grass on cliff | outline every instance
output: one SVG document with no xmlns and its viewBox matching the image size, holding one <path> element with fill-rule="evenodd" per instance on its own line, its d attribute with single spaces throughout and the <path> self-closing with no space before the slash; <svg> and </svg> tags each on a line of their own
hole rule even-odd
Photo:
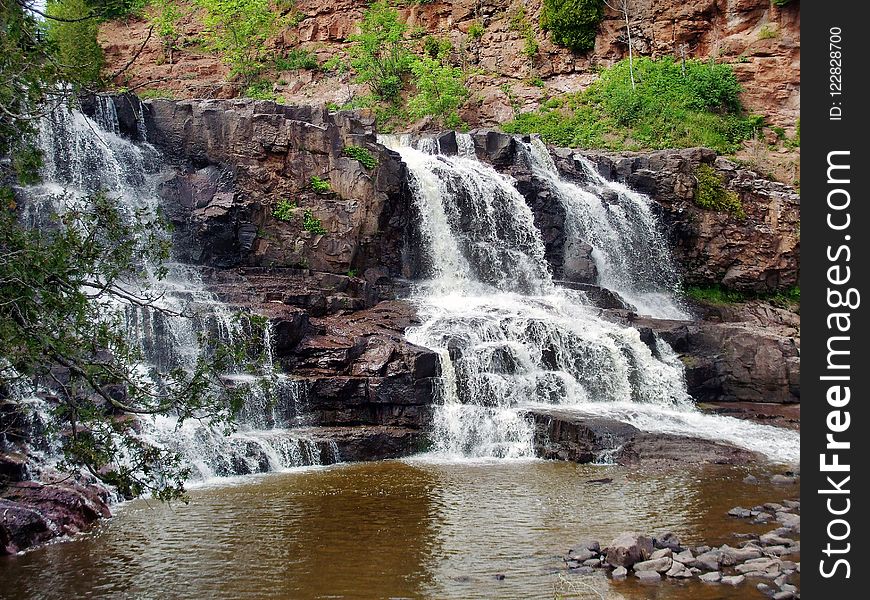
<svg viewBox="0 0 870 600">
<path fill-rule="evenodd" d="M 601 78 L 584 91 L 549 100 L 536 112 L 524 113 L 502 127 L 508 133 L 540 133 L 545 141 L 559 146 L 632 150 L 703 146 L 728 154 L 738 151 L 743 140 L 749 139 L 762 124 L 762 117 L 745 115 L 738 97 L 741 89 L 730 65 L 691 60 L 681 63 L 669 57 L 656 60 L 642 57 L 635 59 L 634 69 L 637 86 L 632 90 L 628 61 L 624 60 L 601 72 Z"/>
<path fill-rule="evenodd" d="M 767 293 L 746 292 L 726 289 L 719 285 L 711 286 L 687 286 L 684 291 L 687 297 L 696 301 L 708 304 L 719 305 L 733 304 L 755 300 L 761 300 L 782 308 L 793 309 L 800 305 L 800 287 L 796 286 L 775 292 Z"/>
</svg>

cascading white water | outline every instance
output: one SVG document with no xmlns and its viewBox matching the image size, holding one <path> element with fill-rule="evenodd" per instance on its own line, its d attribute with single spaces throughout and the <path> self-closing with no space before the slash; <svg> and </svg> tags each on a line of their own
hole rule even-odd
<svg viewBox="0 0 870 600">
<path fill-rule="evenodd" d="M 408 167 L 429 265 L 428 280 L 418 286 L 414 298 L 422 324 L 406 332 L 409 341 L 438 351 L 441 361 L 440 402 L 435 411 L 432 433 L 435 454 L 444 457 L 533 457 L 533 425 L 523 411 L 543 405 L 605 415 L 636 423 L 641 429 L 713 438 L 732 442 L 786 461 L 796 460 L 798 444 L 794 432 L 765 427 L 763 440 L 757 425 L 729 418 L 703 415 L 694 409 L 684 383 L 682 364 L 667 344 L 657 339 L 650 347 L 640 339 L 639 331 L 602 320 L 580 293 L 554 286 L 544 256 L 544 246 L 527 204 L 508 178 L 475 159 L 472 151 L 456 157 L 433 154 L 435 147 L 410 147 L 409 138 L 384 137 L 381 141 L 398 152 Z M 538 156 L 536 174 L 565 192 L 569 218 L 589 228 L 589 235 L 601 239 L 620 229 L 607 219 L 587 219 L 583 213 L 597 208 L 592 201 L 571 202 L 567 192 L 573 192 Z M 669 302 L 657 301 L 656 308 L 669 307 L 673 318 L 679 309 L 661 279 L 650 276 L 644 287 L 632 283 L 630 269 L 622 281 L 630 299 L 632 290 L 664 295 Z M 654 223 L 644 202 L 623 192 L 625 205 L 621 207 L 625 222 Z M 606 248 L 614 254 L 612 264 L 631 269 L 634 262 L 618 258 L 619 245 Z M 470 137 L 458 135 L 463 148 L 473 147 Z M 661 252 L 656 241 L 647 243 L 648 253 Z M 627 213 L 638 205 L 645 213 L 640 217 Z M 665 254 L 662 265 L 670 265 L 670 258 Z"/>
<path fill-rule="evenodd" d="M 27 200 L 22 218 L 35 227 L 98 191 L 107 194 L 130 219 L 141 213 L 154 214 L 159 206 L 156 186 L 162 169 L 159 152 L 147 143 L 130 141 L 120 136 L 116 110 L 112 98 L 98 96 L 93 120 L 77 110 L 60 109 L 41 120 L 37 140 L 44 159 L 41 184 L 23 190 Z M 172 416 L 143 419 L 142 434 L 148 441 L 179 451 L 193 469 L 194 478 L 243 474 L 340 461 L 336 446 L 312 441 L 291 428 L 304 424 L 305 383 L 274 374 L 271 363 L 271 333 L 268 326 L 264 328 L 263 345 L 267 352 L 266 376 L 275 380 L 268 396 L 256 387 L 241 412 L 238 430 L 228 436 L 197 421 L 178 422 Z M 167 277 L 144 282 L 158 310 L 145 306 L 121 306 L 131 342 L 138 345 L 144 359 L 143 369 L 153 375 L 178 367 L 191 369 L 202 355 L 201 337 L 205 334 L 231 344 L 245 329 L 235 311 L 206 289 L 196 267 L 169 262 Z M 241 381 L 253 376 L 240 373 L 228 375 L 228 381 Z M 137 118 L 142 123 L 141 106 Z M 137 136 L 144 140 L 144 130 Z"/>
<path fill-rule="evenodd" d="M 652 202 L 650 198 L 619 183 L 605 180 L 586 159 L 578 155 L 573 158 L 583 166 L 589 181 L 585 188 L 563 179 L 545 145 L 537 137 L 525 146 L 535 175 L 548 184 L 564 207 L 567 218 L 566 227 L 566 255 L 577 251 L 577 244 L 584 241 L 593 247 L 592 255 L 599 273 L 599 282 L 601 286 L 616 292 L 637 309 L 640 314 L 667 319 L 688 319 L 689 315 L 673 297 L 678 285 L 677 273 L 660 225 L 652 212 Z"/>
</svg>

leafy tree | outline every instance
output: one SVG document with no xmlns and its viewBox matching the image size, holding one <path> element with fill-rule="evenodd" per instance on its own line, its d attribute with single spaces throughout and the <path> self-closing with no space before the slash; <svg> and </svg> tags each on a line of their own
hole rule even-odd
<svg viewBox="0 0 870 600">
<path fill-rule="evenodd" d="M 159 278 L 166 274 L 159 264 L 167 257 L 169 243 L 159 220 L 143 212 L 132 215 L 121 214 L 116 200 L 97 194 L 59 216 L 53 228 L 33 229 L 22 226 L 15 212 L 6 207 L 0 213 L 0 348 L 0 391 L 28 385 L 51 391 L 57 400 L 54 410 L 68 470 L 83 467 L 131 497 L 150 490 L 162 500 L 179 496 L 187 473 L 176 453 L 151 446 L 138 436 L 135 423 L 123 415 L 175 414 L 180 420 L 194 418 L 229 427 L 249 388 L 227 385 L 221 375 L 241 365 L 251 368 L 249 357 L 257 355 L 249 340 L 231 347 L 203 340 L 207 348 L 192 367 L 176 366 L 158 374 L 142 370 L 143 350 L 129 340 L 124 323 L 125 310 L 140 308 L 168 312 L 158 306 L 159 294 L 141 286 L 149 269 Z"/>
<path fill-rule="evenodd" d="M 180 37 L 180 33 L 177 26 L 178 21 L 182 15 L 181 11 L 174 0 L 154 0 L 151 5 L 152 9 L 150 15 L 150 19 L 161 42 L 165 59 L 171 64 L 173 61 L 173 54 Z"/>
<path fill-rule="evenodd" d="M 360 33 L 352 35 L 348 38 L 352 45 L 349 50 L 350 63 L 357 75 L 357 81 L 368 85 L 373 95 L 381 100 L 396 101 L 402 89 L 402 77 L 409 69 L 413 56 L 408 50 L 406 36 L 407 25 L 400 21 L 398 13 L 386 0 L 378 0 L 366 11 L 360 26 Z"/>
<path fill-rule="evenodd" d="M 421 56 L 416 58 L 410 67 L 416 92 L 408 101 L 408 109 L 411 116 L 417 118 L 432 116 L 439 120 L 442 125 L 451 128 L 456 128 L 464 124 L 458 114 L 458 110 L 466 100 L 469 93 L 465 84 L 462 70 L 449 64 L 447 57 L 449 46 L 440 45 L 435 56 L 430 52 L 426 52 Z"/>
<path fill-rule="evenodd" d="M 281 27 L 282 21 L 268 0 L 195 0 L 206 12 L 204 19 L 205 37 L 210 47 L 223 55 L 223 59 L 231 68 L 231 73 L 244 79 L 251 79 L 263 69 L 266 56 L 266 43 Z"/>
<path fill-rule="evenodd" d="M 568 48 L 576 52 L 584 52 L 594 48 L 598 27 L 604 15 L 604 0 L 544 0 L 540 20 L 542 29 L 550 31 L 554 43 Z"/>
<path fill-rule="evenodd" d="M 99 25 L 99 18 L 81 18 L 90 13 L 90 8 L 85 0 L 48 0 L 46 15 L 56 18 L 47 20 L 48 39 L 56 45 L 58 60 L 63 64 L 78 71 L 78 80 L 88 83 L 99 83 L 101 76 L 101 71 L 105 62 L 102 49 L 97 40 Z"/>
<path fill-rule="evenodd" d="M 177 318 L 158 306 L 159 295 L 142 283 L 166 275 L 161 261 L 167 257 L 168 240 L 160 219 L 147 213 L 122 214 L 118 200 L 99 195 L 78 202 L 63 214 L 36 228 L 21 222 L 12 182 L 31 183 L 37 175 L 39 160 L 32 141 L 38 119 L 75 101 L 75 95 L 90 86 L 89 74 L 60 61 L 60 48 L 37 16 L 60 23 L 82 23 L 124 14 L 137 4 L 121 0 L 91 0 L 78 6 L 79 16 L 48 16 L 29 0 L 0 0 L 0 399 L 20 408 L 17 390 L 37 389 L 54 397 L 55 434 L 66 456 L 61 466 L 73 471 L 84 468 L 130 497 L 151 490 L 157 498 L 166 499 L 181 496 L 187 472 L 177 454 L 148 444 L 137 433 L 133 415 L 172 414 L 182 420 L 196 418 L 227 428 L 249 389 L 244 385 L 227 385 L 222 375 L 233 369 L 255 370 L 263 349 L 255 331 L 266 325 L 263 319 L 248 317 L 243 326 L 254 335 L 242 336 L 231 347 L 204 338 L 202 354 L 191 365 L 175 366 L 163 372 L 142 370 L 143 350 L 127 338 L 123 316 L 129 310 L 149 310 Z"/>
</svg>

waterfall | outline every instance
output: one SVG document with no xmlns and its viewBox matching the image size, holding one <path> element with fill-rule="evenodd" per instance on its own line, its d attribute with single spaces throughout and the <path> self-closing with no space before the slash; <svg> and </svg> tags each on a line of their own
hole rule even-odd
<svg viewBox="0 0 870 600">
<path fill-rule="evenodd" d="M 754 424 L 697 413 L 686 390 L 681 361 L 661 339 L 645 344 L 637 330 L 603 320 L 581 293 L 555 286 L 544 256 L 544 244 L 530 210 L 509 177 L 476 160 L 473 152 L 443 157 L 431 143 L 411 145 L 409 137 L 384 137 L 381 141 L 398 152 L 408 167 L 428 266 L 427 279 L 416 287 L 413 299 L 422 323 L 405 333 L 411 342 L 438 351 L 443 369 L 431 432 L 435 455 L 446 457 L 532 457 L 534 428 L 526 410 L 555 405 L 585 413 L 607 415 L 640 425 L 642 429 L 724 439 L 784 459 L 795 458 L 797 445 L 794 432 L 770 432 L 761 442 Z M 612 285 L 636 305 L 673 317 L 684 316 L 670 293 L 674 281 L 667 249 L 655 228 L 648 199 L 615 184 L 595 178 L 587 190 L 561 180 L 543 148 L 531 146 L 535 176 L 550 184 L 566 207 L 572 232 L 601 245 L 597 258 L 604 285 Z M 470 136 L 457 134 L 460 148 L 473 147 Z M 616 197 L 608 207 L 597 195 L 616 191 Z M 638 266 L 656 259 L 656 266 Z M 622 255 L 637 250 L 636 258 Z"/>
<path fill-rule="evenodd" d="M 577 251 L 577 244 L 584 241 L 592 246 L 592 256 L 598 270 L 600 285 L 616 292 L 637 309 L 638 313 L 658 318 L 684 320 L 690 317 L 674 298 L 679 284 L 677 272 L 660 226 L 652 211 L 652 199 L 621 184 L 604 179 L 586 158 L 575 155 L 574 160 L 579 162 L 590 182 L 584 187 L 561 178 L 554 162 L 543 142 L 534 137 L 525 147 L 535 176 L 548 184 L 565 209 L 567 242 L 566 258 Z"/>
<path fill-rule="evenodd" d="M 43 155 L 42 183 L 21 190 L 26 200 L 22 218 L 31 227 L 44 226 L 48 220 L 83 201 L 92 193 L 101 192 L 118 203 L 122 214 L 132 219 L 142 214 L 154 215 L 159 207 L 157 184 L 166 174 L 159 152 L 145 141 L 141 120 L 136 142 L 121 137 L 113 98 L 97 96 L 94 119 L 76 110 L 59 109 L 41 120 L 36 142 Z M 240 412 L 237 430 L 229 435 L 192 419 L 180 424 L 173 416 L 141 417 L 141 434 L 147 442 L 177 450 L 192 469 L 194 479 L 278 470 L 299 466 L 327 464 L 341 460 L 336 446 L 324 440 L 313 440 L 293 428 L 307 424 L 304 413 L 307 384 L 273 372 L 271 327 L 264 327 L 262 344 L 266 352 L 265 378 L 274 382 L 267 388 L 254 387 Z M 200 340 L 205 337 L 231 343 L 247 330 L 244 318 L 205 287 L 198 267 L 169 261 L 165 278 L 152 277 L 141 285 L 157 298 L 153 306 L 118 305 L 131 343 L 141 351 L 143 372 L 151 376 L 179 367 L 191 370 L 205 351 Z M 225 375 L 230 384 L 248 382 L 259 376 L 238 372 Z"/>
</svg>

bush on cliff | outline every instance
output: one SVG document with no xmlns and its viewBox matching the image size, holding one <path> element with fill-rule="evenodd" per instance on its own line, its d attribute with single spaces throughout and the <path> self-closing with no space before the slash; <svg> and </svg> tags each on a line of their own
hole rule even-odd
<svg viewBox="0 0 870 600">
<path fill-rule="evenodd" d="M 268 0 L 196 0 L 196 3 L 206 11 L 204 18 L 204 36 L 209 46 L 222 55 L 224 62 L 230 66 L 232 75 L 250 79 L 262 71 L 267 54 L 266 46 L 269 39 L 278 32 L 283 22 Z"/>
<path fill-rule="evenodd" d="M 743 140 L 748 139 L 761 124 L 759 118 L 743 115 L 739 97 L 741 88 L 730 66 L 691 60 L 681 64 L 670 58 L 655 60 L 643 57 L 635 60 L 636 89 L 632 88 L 628 61 L 624 60 L 601 73 L 601 78 L 583 92 L 551 100 L 538 111 L 522 114 L 504 126 L 505 131 L 515 133 L 540 133 L 547 142 L 563 146 L 605 148 L 616 150 L 658 149 L 676 147 L 706 146 L 724 153 L 736 152 Z"/>
<path fill-rule="evenodd" d="M 451 47 L 447 45 L 438 45 L 434 57 L 431 52 L 426 52 L 414 60 L 410 67 L 413 75 L 413 82 L 416 92 L 408 101 L 408 111 L 413 118 L 433 117 L 442 127 L 457 128 L 464 125 L 458 114 L 458 109 L 463 105 L 469 94 L 464 82 L 464 75 L 461 68 L 452 66 L 448 61 L 448 54 Z"/>
<path fill-rule="evenodd" d="M 360 32 L 347 38 L 352 44 L 349 50 L 351 68 L 355 69 L 357 82 L 366 84 L 377 99 L 385 101 L 396 101 L 403 87 L 402 76 L 409 71 L 413 56 L 408 49 L 406 37 L 406 24 L 399 20 L 399 12 L 384 0 L 371 4 L 360 23 Z"/>
<path fill-rule="evenodd" d="M 583 52 L 594 48 L 598 27 L 604 15 L 604 0 L 544 0 L 541 12 L 540 23 L 542 29 L 549 31 L 554 43 L 568 48 L 576 52 Z"/>
</svg>

